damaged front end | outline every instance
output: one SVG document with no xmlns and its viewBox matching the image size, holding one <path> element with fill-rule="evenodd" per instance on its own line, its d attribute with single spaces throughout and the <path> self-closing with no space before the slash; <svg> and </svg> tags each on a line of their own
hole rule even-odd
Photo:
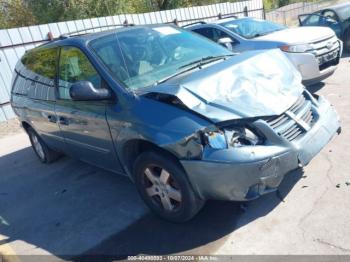
<svg viewBox="0 0 350 262">
<path fill-rule="evenodd" d="M 254 199 L 266 193 L 276 190 L 286 174 L 291 171 L 307 164 L 332 138 L 340 129 L 339 117 L 331 105 L 320 96 L 317 100 L 306 90 L 297 101 L 281 115 L 256 119 L 246 119 L 239 121 L 228 121 L 216 124 L 208 129 L 200 130 L 195 135 L 197 143 L 201 140 L 202 153 L 200 159 L 181 159 L 181 163 L 186 171 L 194 189 L 202 199 L 214 199 L 244 201 Z"/>
<path fill-rule="evenodd" d="M 286 173 L 306 164 L 327 144 L 340 128 L 339 117 L 330 104 L 321 97 L 315 99 L 301 84 L 300 75 L 280 51 L 269 51 L 263 53 L 251 52 L 205 68 L 179 80 L 176 84 L 171 83 L 146 89 L 144 96 L 173 106 L 201 117 L 212 123 L 173 143 L 164 144 L 161 146 L 177 155 L 197 195 L 204 199 L 234 200 L 239 201 L 255 199 L 263 194 L 276 190 Z"/>
</svg>

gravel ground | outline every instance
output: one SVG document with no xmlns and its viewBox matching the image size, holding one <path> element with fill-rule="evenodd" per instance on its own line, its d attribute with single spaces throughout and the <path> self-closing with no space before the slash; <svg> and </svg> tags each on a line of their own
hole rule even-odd
<svg viewBox="0 0 350 262">
<path fill-rule="evenodd" d="M 18 120 L 16 119 L 12 119 L 5 122 L 0 122 L 0 138 L 1 138 L 19 133 L 23 131 Z"/>
</svg>

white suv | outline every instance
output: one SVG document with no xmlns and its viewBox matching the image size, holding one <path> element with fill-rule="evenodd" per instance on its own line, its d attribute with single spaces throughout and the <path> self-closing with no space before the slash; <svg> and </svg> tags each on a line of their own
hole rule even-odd
<svg viewBox="0 0 350 262">
<path fill-rule="evenodd" d="M 241 52 L 249 50 L 269 49 L 278 48 L 284 52 L 301 74 L 304 85 L 310 85 L 321 81 L 334 73 L 336 69 L 342 54 L 343 46 L 342 41 L 338 39 L 334 32 L 331 29 L 323 27 L 304 27 L 290 28 L 265 20 L 246 17 L 244 18 L 232 18 L 220 19 L 210 23 L 200 22 L 186 26 L 185 28 L 200 34 L 220 44 L 224 45 L 234 52 Z"/>
</svg>

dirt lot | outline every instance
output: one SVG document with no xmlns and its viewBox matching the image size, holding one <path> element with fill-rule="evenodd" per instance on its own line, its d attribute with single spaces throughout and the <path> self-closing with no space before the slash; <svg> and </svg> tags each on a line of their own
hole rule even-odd
<svg viewBox="0 0 350 262">
<path fill-rule="evenodd" d="M 350 57 L 345 55 L 337 72 L 323 83 L 312 87 L 311 90 L 323 95 L 333 103 L 341 117 L 343 130 L 340 136 L 335 137 L 309 165 L 302 171 L 293 172 L 287 175 L 278 192 L 267 195 L 242 207 L 239 203 L 210 201 L 196 218 L 185 224 L 177 225 L 160 220 L 150 213 L 139 198 L 133 185 L 128 179 L 109 173 L 65 157 L 50 165 L 44 165 L 39 162 L 29 146 L 29 142 L 25 134 L 21 132 L 4 137 L 0 141 L 0 252 L 6 254 L 51 254 L 58 258 L 84 254 L 105 254 L 114 255 L 119 258 L 126 254 L 173 254 L 177 253 L 196 254 L 350 254 L 350 210 L 349 206 L 350 190 Z"/>
<path fill-rule="evenodd" d="M 6 136 L 10 136 L 15 134 L 21 132 L 22 130 L 20 126 L 19 121 L 16 119 L 11 119 L 11 120 L 4 122 L 0 122 L 0 139 L 6 137 Z"/>
</svg>

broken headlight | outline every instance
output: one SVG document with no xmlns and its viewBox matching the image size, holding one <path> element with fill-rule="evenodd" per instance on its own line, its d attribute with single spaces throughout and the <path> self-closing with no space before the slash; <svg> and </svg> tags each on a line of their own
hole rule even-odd
<svg viewBox="0 0 350 262">
<path fill-rule="evenodd" d="M 212 148 L 217 149 L 225 149 L 228 147 L 227 144 L 225 133 L 221 131 L 212 131 L 204 133 L 204 143 L 208 145 Z"/>
<path fill-rule="evenodd" d="M 262 144 L 262 138 L 255 132 L 248 128 L 244 127 L 239 127 L 235 128 L 226 129 L 223 131 L 218 131 L 208 132 L 204 133 L 204 138 L 205 144 L 210 146 L 211 148 L 218 149 L 224 149 L 230 147 L 253 146 L 258 144 Z"/>
<path fill-rule="evenodd" d="M 233 147 L 248 146 L 254 146 L 261 143 L 261 138 L 253 131 L 245 127 L 240 127 L 238 128 L 231 129 L 229 130 L 225 130 L 226 135 L 229 146 Z"/>
</svg>

